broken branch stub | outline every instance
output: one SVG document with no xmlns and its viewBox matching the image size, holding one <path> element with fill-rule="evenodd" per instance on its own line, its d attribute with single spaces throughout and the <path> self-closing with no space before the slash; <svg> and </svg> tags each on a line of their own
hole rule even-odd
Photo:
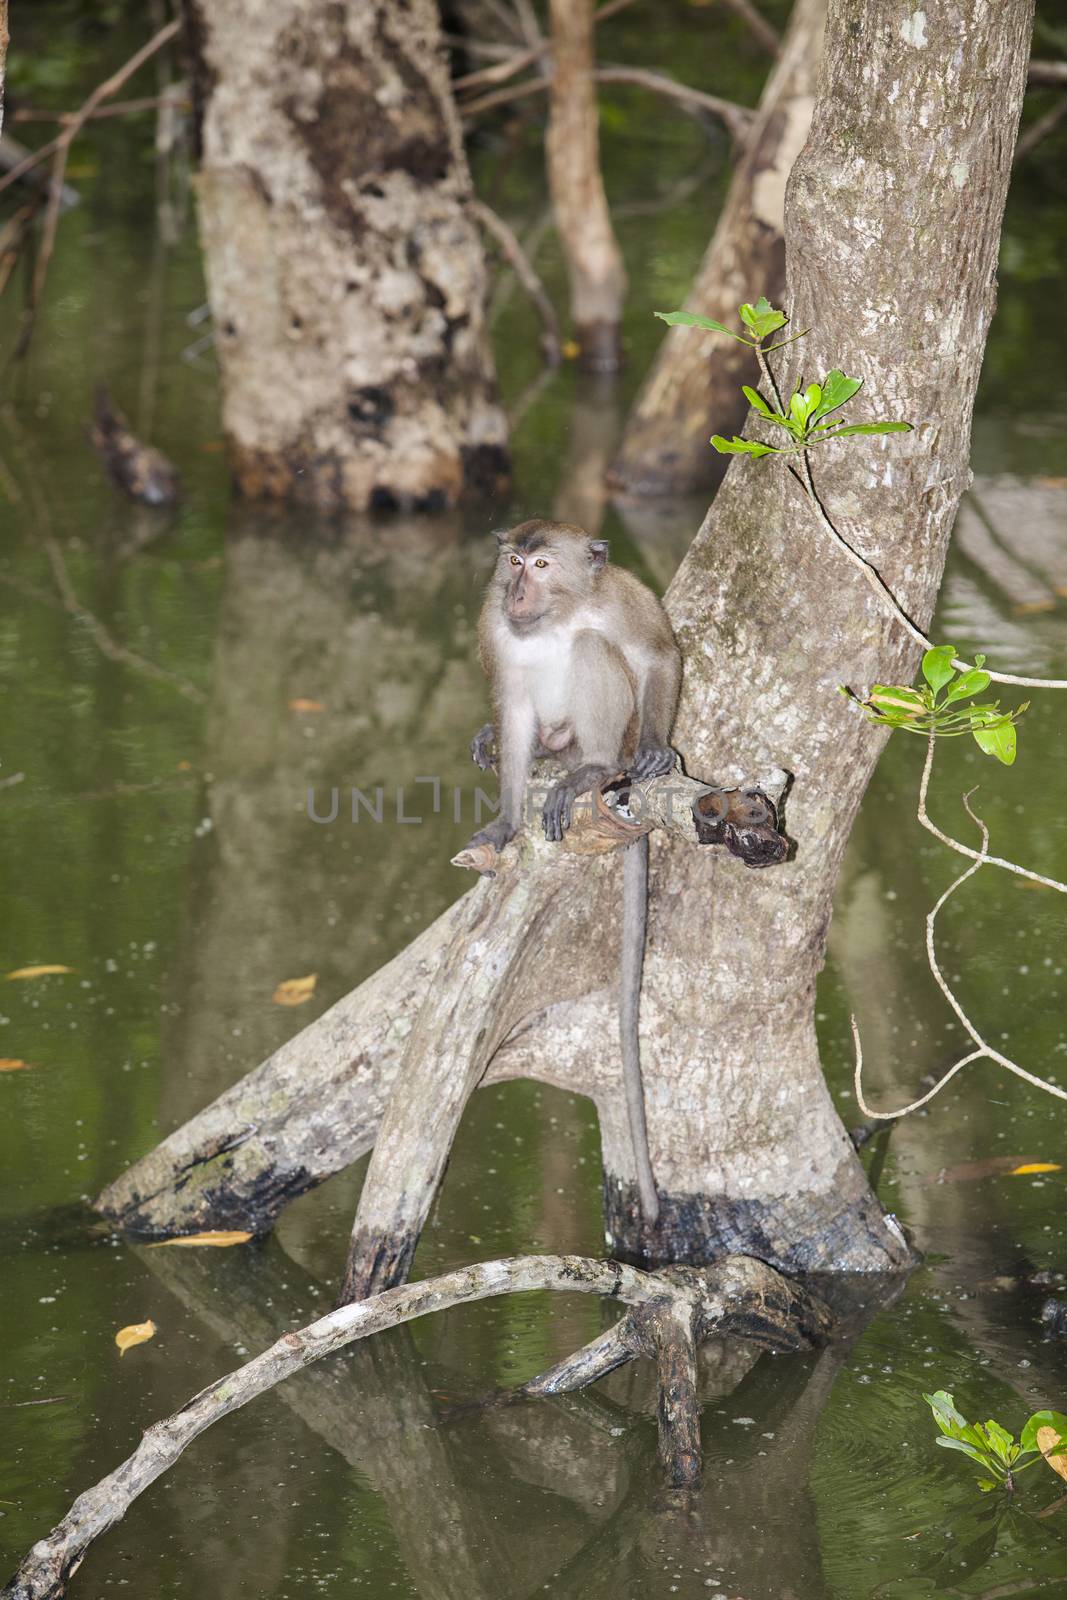
<svg viewBox="0 0 1067 1600">
<path fill-rule="evenodd" d="M 695 845 L 719 845 L 751 867 L 772 866 L 786 859 L 790 842 L 780 830 L 777 805 L 788 784 L 788 776 L 775 768 L 750 785 L 727 788 L 707 785 L 677 772 L 637 783 L 620 774 L 608 785 L 579 804 L 572 825 L 563 839 L 563 849 L 570 854 L 593 855 L 625 848 L 643 834 L 658 830 Z M 465 846 L 452 860 L 453 865 L 490 875 L 496 870 L 500 854 L 490 844 Z M 540 774 L 528 784 L 525 811 L 530 837 L 538 841 L 540 812 L 550 785 Z"/>
</svg>

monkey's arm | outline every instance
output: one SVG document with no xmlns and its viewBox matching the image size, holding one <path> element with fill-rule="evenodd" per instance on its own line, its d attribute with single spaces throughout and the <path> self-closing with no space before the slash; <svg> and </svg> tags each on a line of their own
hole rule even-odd
<svg viewBox="0 0 1067 1600">
<path fill-rule="evenodd" d="M 484 748 L 483 736 L 488 728 L 490 739 L 496 738 L 500 778 L 500 814 L 493 822 L 473 836 L 467 847 L 485 843 L 499 850 L 517 833 L 521 824 L 526 782 L 529 775 L 536 734 L 536 718 L 532 703 L 526 696 L 515 691 L 501 697 L 498 717 L 499 737 L 495 736 L 493 724 L 488 724 L 476 735 L 472 745 L 473 758 L 478 762 L 478 748 Z"/>
</svg>

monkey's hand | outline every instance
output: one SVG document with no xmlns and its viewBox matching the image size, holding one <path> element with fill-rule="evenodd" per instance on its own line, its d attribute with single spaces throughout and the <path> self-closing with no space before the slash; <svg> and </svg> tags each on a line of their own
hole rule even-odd
<svg viewBox="0 0 1067 1600">
<path fill-rule="evenodd" d="M 676 754 L 670 747 L 652 743 L 646 743 L 638 747 L 630 764 L 628 770 L 630 776 L 639 780 L 665 775 L 673 770 L 676 763 Z"/>
<path fill-rule="evenodd" d="M 465 849 L 469 849 L 482 845 L 489 845 L 498 852 L 515 836 L 516 829 L 504 818 L 498 818 L 477 833 L 468 841 Z"/>
<path fill-rule="evenodd" d="M 496 746 L 495 732 L 493 723 L 487 723 L 478 730 L 471 742 L 470 748 L 473 761 L 483 770 L 488 770 L 492 768 L 495 760 Z"/>
</svg>

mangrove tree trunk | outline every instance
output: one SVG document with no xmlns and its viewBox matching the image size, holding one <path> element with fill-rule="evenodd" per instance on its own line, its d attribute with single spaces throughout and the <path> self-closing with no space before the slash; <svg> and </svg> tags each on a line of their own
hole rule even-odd
<svg viewBox="0 0 1067 1600">
<path fill-rule="evenodd" d="M 592 0 L 550 0 L 553 66 L 546 148 L 548 175 L 557 228 L 567 264 L 573 335 L 579 346 L 579 360 L 587 369 L 614 371 L 620 363 L 619 333 L 626 279 L 621 253 L 613 231 L 599 160 L 598 111 L 594 73 L 594 25 Z"/>
<path fill-rule="evenodd" d="M 306 500 L 326 508 L 437 509 L 455 502 L 467 486 L 492 491 L 506 470 L 505 423 L 497 402 L 485 320 L 485 269 L 478 229 L 466 210 L 471 189 L 433 0 L 339 6 L 324 0 L 185 0 L 200 133 L 199 215 L 223 391 L 223 420 L 237 485 L 247 496 Z"/>
</svg>

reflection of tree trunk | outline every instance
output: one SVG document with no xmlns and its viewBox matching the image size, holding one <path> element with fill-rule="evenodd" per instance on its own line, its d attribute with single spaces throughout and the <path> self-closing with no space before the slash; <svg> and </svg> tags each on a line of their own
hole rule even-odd
<svg viewBox="0 0 1067 1600">
<path fill-rule="evenodd" d="M 510 1566 L 506 1547 L 493 1534 L 468 1486 L 473 1478 L 457 1469 L 450 1443 L 436 1415 L 410 1329 L 404 1328 L 354 1347 L 345 1357 L 314 1364 L 277 1389 L 278 1397 L 349 1464 L 368 1477 L 385 1504 L 398 1546 L 423 1600 L 486 1600 L 500 1591 L 501 1574 Z M 286 1322 L 297 1326 L 306 1319 L 315 1287 L 288 1258 L 272 1250 L 266 1259 L 248 1257 L 238 1265 L 232 1256 L 223 1264 L 196 1253 L 160 1252 L 143 1257 L 156 1275 L 222 1339 L 255 1350 L 269 1345 Z"/>
<path fill-rule="evenodd" d="M 550 110 L 546 141 L 548 174 L 557 227 L 568 266 L 573 327 L 583 365 L 595 370 L 612 371 L 620 364 L 619 328 L 627 277 L 614 233 L 600 169 L 597 101 L 594 77 L 593 0 L 550 0 L 554 70 L 550 85 Z"/>
<path fill-rule="evenodd" d="M 735 171 L 713 236 L 686 303 L 686 308 L 736 327 L 736 306 L 763 293 L 779 304 L 785 285 L 784 202 L 786 178 L 808 134 L 827 0 L 796 0 L 780 58 L 768 80 L 753 127 Z M 637 495 L 678 494 L 707 487 L 720 479 L 725 465 L 707 443 L 712 432 L 732 433 L 746 412 L 739 384 L 754 380 L 755 363 L 748 349 L 724 336 L 681 327 L 669 329 L 635 404 L 612 469 L 612 481 L 620 490 Z"/>
<path fill-rule="evenodd" d="M 243 0 L 185 0 L 202 139 L 199 210 L 223 386 L 223 418 L 238 484 L 247 495 L 307 500 L 326 507 L 436 509 L 454 502 L 466 484 L 492 489 L 506 466 L 504 421 L 495 400 L 484 313 L 485 271 L 478 230 L 464 209 L 471 186 L 449 86 L 435 5 L 427 0 L 396 8 L 384 0 L 348 8 L 317 0 L 250 6 Z"/>
<path fill-rule="evenodd" d="M 169 1027 L 165 1123 L 179 1122 L 227 1079 L 220 1062 L 258 1059 L 292 1031 L 293 1014 L 269 1002 L 279 980 L 316 971 L 319 995 L 338 995 L 387 961 L 408 936 L 408 915 L 443 911 L 455 894 L 457 875 L 448 858 L 470 832 L 470 814 L 453 821 L 452 789 L 470 783 L 469 737 L 484 715 L 484 681 L 471 652 L 465 610 L 470 600 L 470 559 L 451 520 L 396 519 L 384 544 L 371 523 L 355 518 L 292 547 L 246 508 L 230 527 L 203 767 L 207 773 L 202 813 L 212 824 L 193 854 L 188 928 L 171 995 L 180 1011 Z M 373 803 L 378 785 L 385 790 L 380 824 L 364 809 L 352 821 L 351 788 L 358 787 Z M 337 821 L 319 826 L 308 815 L 308 792 L 314 789 L 316 814 L 327 816 L 332 788 L 339 789 Z M 397 823 L 397 796 L 404 790 L 403 816 L 425 818 L 420 824 Z M 438 776 L 442 787 L 436 815 L 433 787 L 417 779 Z M 322 710 L 293 710 L 301 700 Z"/>
</svg>

